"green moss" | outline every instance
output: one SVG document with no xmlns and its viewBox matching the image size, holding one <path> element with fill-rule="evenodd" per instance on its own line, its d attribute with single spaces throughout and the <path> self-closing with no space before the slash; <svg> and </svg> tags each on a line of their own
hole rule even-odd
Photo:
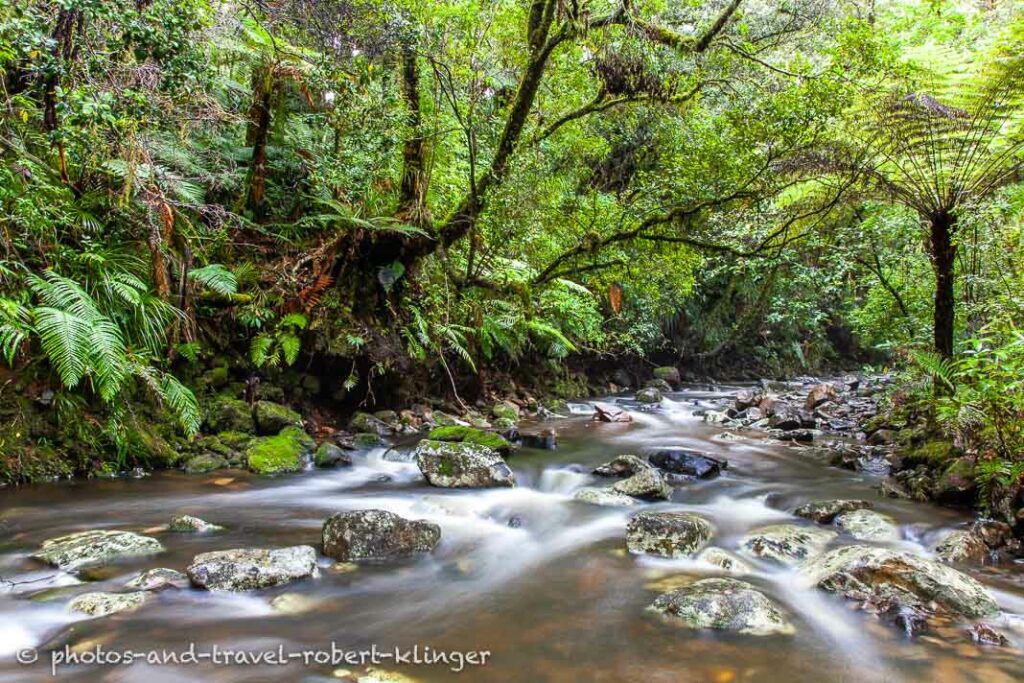
<svg viewBox="0 0 1024 683">
<path fill-rule="evenodd" d="M 207 407 L 205 423 L 210 432 L 234 431 L 241 432 L 252 432 L 254 428 L 251 408 L 246 402 L 229 396 L 219 395 L 212 399 Z"/>
<path fill-rule="evenodd" d="M 519 407 L 509 401 L 503 401 L 492 406 L 491 413 L 495 418 L 511 420 L 512 422 L 516 422 L 519 419 L 520 413 Z"/>
<path fill-rule="evenodd" d="M 354 446 L 359 449 L 369 449 L 379 447 L 385 444 L 383 440 L 378 434 L 365 432 L 354 435 Z"/>
<path fill-rule="evenodd" d="M 257 433 L 264 436 L 277 434 L 287 427 L 295 427 L 302 424 L 302 418 L 300 414 L 282 405 L 268 401 L 257 401 L 252 412 L 256 425 Z"/>
<path fill-rule="evenodd" d="M 958 457 L 959 453 L 951 442 L 934 439 L 926 442 L 916 448 L 902 454 L 907 463 L 915 463 L 926 464 L 932 467 L 937 467 Z"/>
<path fill-rule="evenodd" d="M 438 441 L 471 443 L 487 447 L 502 453 L 508 453 L 511 449 L 511 444 L 500 435 L 471 427 L 455 426 L 447 426 L 434 428 L 428 435 L 427 439 Z"/>
<path fill-rule="evenodd" d="M 195 456 L 191 458 L 185 463 L 184 468 L 185 472 L 192 474 L 202 474 L 228 467 L 228 463 L 226 459 L 218 455 L 209 453 Z"/>
<path fill-rule="evenodd" d="M 0 484 L 34 483 L 73 476 L 74 469 L 70 462 L 51 446 L 38 446 L 5 450 L 0 458 Z"/>
<path fill-rule="evenodd" d="M 298 471 L 302 469 L 305 457 L 312 453 L 316 443 L 308 434 L 296 427 L 287 427 L 276 436 L 254 439 L 247 452 L 248 468 L 257 474 L 269 474 Z"/>
<path fill-rule="evenodd" d="M 246 447 L 252 439 L 252 435 L 243 432 L 229 431 L 222 431 L 215 436 L 224 444 L 235 449 L 241 449 Z"/>
</svg>

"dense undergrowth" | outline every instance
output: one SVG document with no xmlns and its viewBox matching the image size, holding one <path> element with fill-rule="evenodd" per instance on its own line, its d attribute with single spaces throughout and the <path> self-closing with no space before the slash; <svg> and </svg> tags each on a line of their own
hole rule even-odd
<svg viewBox="0 0 1024 683">
<path fill-rule="evenodd" d="M 165 466 L 200 431 L 213 396 L 286 401 L 326 423 L 362 407 L 398 407 L 429 396 L 457 407 L 502 394 L 581 395 L 668 363 L 695 377 L 775 376 L 899 363 L 905 368 L 916 415 L 978 461 L 985 490 L 1021 480 L 1021 238 L 1020 131 L 1022 18 L 1012 3 L 669 2 L 458 0 L 431 3 L 371 0 L 212 3 L 205 0 L 33 0 L 0 6 L 0 243 L 0 481 Z"/>
</svg>

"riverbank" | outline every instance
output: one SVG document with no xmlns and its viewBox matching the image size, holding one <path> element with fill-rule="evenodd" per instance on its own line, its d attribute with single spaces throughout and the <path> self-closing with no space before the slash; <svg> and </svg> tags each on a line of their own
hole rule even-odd
<svg viewBox="0 0 1024 683">
<path fill-rule="evenodd" d="M 270 476 L 235 468 L 194 475 L 172 470 L 148 476 L 34 486 L 0 492 L 6 540 L 0 549 L 0 573 L 12 583 L 0 598 L 7 643 L 41 648 L 95 646 L 148 650 L 191 642 L 250 650 L 270 642 L 294 649 L 336 641 L 344 647 L 425 645 L 444 650 L 491 649 L 489 666 L 472 670 L 473 680 L 507 680 L 514 673 L 541 681 L 584 677 L 626 682 L 686 670 L 697 679 L 819 680 L 857 673 L 860 678 L 917 681 L 984 674 L 987 680 L 1003 680 L 1018 666 L 1024 586 L 1014 564 L 942 560 L 938 548 L 955 532 L 969 529 L 973 518 L 961 511 L 877 495 L 878 475 L 825 467 L 813 448 L 753 429 L 729 428 L 698 415 L 737 398 L 743 386 L 671 390 L 657 403 L 637 403 L 631 393 L 598 400 L 604 412 L 630 421 L 595 422 L 592 401 L 567 404 L 566 416 L 534 421 L 521 412 L 520 433 L 557 432 L 558 450 L 522 446 L 472 472 L 497 477 L 464 483 L 487 488 L 448 488 L 459 467 L 437 466 L 415 435 L 388 436 L 395 444 L 348 451 L 352 463 Z M 57 570 L 34 559 L 48 540 L 88 531 L 125 532 L 156 540 L 159 550 Z M 963 593 L 909 597 L 878 592 L 841 551 L 860 548 L 857 562 L 879 561 L 892 576 L 955 578 Z M 299 548 L 271 563 L 291 579 L 270 586 L 210 592 L 211 580 L 230 582 L 245 555 L 217 556 L 210 553 Z M 725 622 L 688 621 L 688 604 L 712 604 L 723 589 L 739 599 Z M 458 675 L 439 667 L 377 667 L 419 682 L 455 680 Z M 858 577 L 867 593 L 854 600 L 831 594 L 835 572 Z M 330 666 L 294 667 L 296 674 L 317 681 L 347 675 Z M 185 514 L 220 528 L 186 532 L 170 518 Z M 417 525 L 398 535 L 403 523 L 356 516 L 378 509 Z M 821 502 L 865 501 L 868 506 L 824 514 Z M 266 671 L 233 669 L 219 674 L 235 681 L 258 680 Z M 101 681 L 106 670 L 80 665 L 75 680 Z M 113 604 L 125 609 L 106 617 L 75 610 Z M 27 681 L 37 672 L 4 661 L 4 671 Z M 360 681 L 395 680 L 349 666 Z M 127 681 L 164 670 L 124 668 Z M 216 675 L 213 666 L 172 672 L 194 676 Z M 470 444 L 442 452 L 462 455 L 487 452 Z M 337 545 L 343 528 L 361 544 Z M 143 592 L 143 598 L 97 598 L 89 594 L 130 595 Z M 979 644 L 993 631 L 1004 647 Z"/>
</svg>

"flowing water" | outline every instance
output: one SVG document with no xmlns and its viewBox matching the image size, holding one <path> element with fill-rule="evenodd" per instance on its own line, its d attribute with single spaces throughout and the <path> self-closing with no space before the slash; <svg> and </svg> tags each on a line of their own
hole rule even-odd
<svg viewBox="0 0 1024 683">
<path fill-rule="evenodd" d="M 903 540 L 892 545 L 925 555 L 938 535 L 969 520 L 965 514 L 933 506 L 878 497 L 872 476 L 828 468 L 802 448 L 771 442 L 758 432 L 728 433 L 691 415 L 695 406 L 728 390 L 676 392 L 655 412 L 633 408 L 633 424 L 592 423 L 585 404 L 569 419 L 557 420 L 558 451 L 521 450 L 509 459 L 520 485 L 513 489 L 455 491 L 426 487 L 415 465 L 381 449 L 358 457 L 353 468 L 264 479 L 235 471 L 200 476 L 169 472 L 139 479 L 76 482 L 0 491 L 0 576 L 16 584 L 0 590 L 0 682 L 51 680 L 47 647 L 118 651 L 183 650 L 188 644 L 252 652 L 282 647 L 291 653 L 309 649 L 429 646 L 437 651 L 490 650 L 488 663 L 456 673 L 445 665 L 379 666 L 421 681 L 807 681 L 1024 681 L 1020 650 L 1024 637 L 1024 575 L 1007 568 L 972 571 L 993 592 L 1005 613 L 991 622 L 1011 639 L 1012 647 L 990 648 L 925 636 L 911 640 L 839 598 L 802 587 L 793 571 L 759 563 L 749 580 L 782 606 L 798 630 L 791 636 L 756 637 L 692 631 L 662 621 L 644 610 L 662 589 L 689 578 L 718 575 L 715 569 L 692 560 L 663 560 L 628 555 L 623 541 L 626 518 L 638 508 L 605 508 L 572 501 L 572 493 L 581 486 L 609 484 L 588 472 L 616 455 L 675 444 L 728 458 L 731 467 L 719 478 L 677 487 L 672 500 L 643 508 L 692 510 L 712 519 L 719 531 L 713 545 L 733 550 L 746 530 L 768 523 L 797 520 L 787 512 L 809 499 L 866 498 L 900 522 Z M 321 577 L 251 594 L 215 594 L 189 589 L 160 591 L 138 611 L 91 620 L 68 612 L 67 603 L 76 593 L 120 589 L 141 570 L 154 567 L 184 568 L 195 554 L 216 549 L 318 544 L 322 523 L 333 511 L 378 508 L 440 524 L 443 540 L 433 554 L 404 562 L 339 571 L 321 557 Z M 192 514 L 228 528 L 217 534 L 158 534 L 168 552 L 88 572 L 86 584 L 27 558 L 45 538 L 97 527 L 151 532 L 179 512 Z M 207 662 L 194 665 L 77 666 L 57 673 L 70 680 L 157 683 L 187 681 L 330 681 L 332 665 L 216 666 Z M 19 666 L 15 652 L 40 647 L 39 664 Z M 298 613 L 272 609 L 271 599 L 289 593 Z"/>
</svg>

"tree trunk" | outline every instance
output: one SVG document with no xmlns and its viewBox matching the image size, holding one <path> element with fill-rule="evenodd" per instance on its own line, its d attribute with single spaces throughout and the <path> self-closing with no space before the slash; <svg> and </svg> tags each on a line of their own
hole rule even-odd
<svg viewBox="0 0 1024 683">
<path fill-rule="evenodd" d="M 427 142 L 422 130 L 419 77 L 416 49 L 412 42 L 403 45 L 401 56 L 402 82 L 402 94 L 406 105 L 410 134 L 403 147 L 403 166 L 397 217 L 421 229 L 429 228 L 431 219 L 426 202 L 427 187 L 426 170 Z"/>
<path fill-rule="evenodd" d="M 945 358 L 953 357 L 955 312 L 955 293 L 954 286 L 955 264 L 957 247 L 953 239 L 956 226 L 956 217 L 944 211 L 929 215 L 931 257 L 936 283 L 934 302 L 934 341 L 935 351 Z"/>
<path fill-rule="evenodd" d="M 249 112 L 249 124 L 247 130 L 247 145 L 252 147 L 247 205 L 256 219 L 263 218 L 267 167 L 267 148 L 271 123 L 271 110 L 274 85 L 272 71 L 269 67 L 260 67 L 253 73 L 253 102 Z"/>
</svg>

